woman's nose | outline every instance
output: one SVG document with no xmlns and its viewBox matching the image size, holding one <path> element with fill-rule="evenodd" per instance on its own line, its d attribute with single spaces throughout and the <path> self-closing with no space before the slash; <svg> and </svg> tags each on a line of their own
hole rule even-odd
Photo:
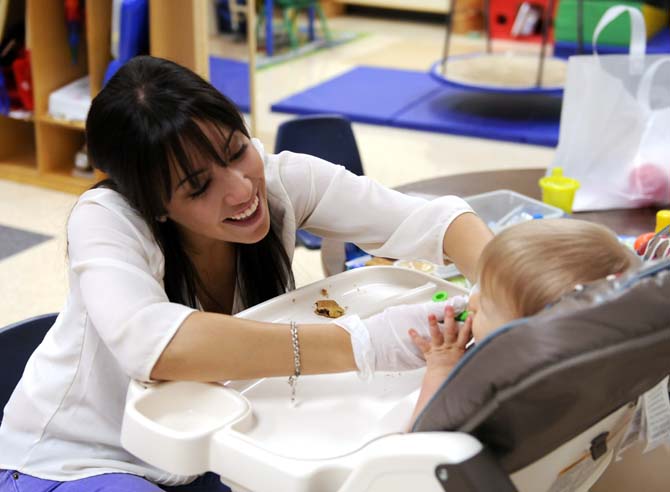
<svg viewBox="0 0 670 492">
<path fill-rule="evenodd" d="M 253 188 L 253 183 L 240 169 L 223 168 L 221 171 L 221 179 L 224 192 L 224 200 L 227 205 L 236 206 L 246 203 L 252 198 Z"/>
</svg>

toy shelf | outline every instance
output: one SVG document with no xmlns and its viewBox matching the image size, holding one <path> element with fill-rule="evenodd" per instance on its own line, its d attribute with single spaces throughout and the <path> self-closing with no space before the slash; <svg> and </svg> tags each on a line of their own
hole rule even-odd
<svg viewBox="0 0 670 492">
<path fill-rule="evenodd" d="M 77 194 L 81 193 L 103 178 L 104 174 L 97 171 L 90 177 L 82 177 L 74 173 L 74 158 L 85 142 L 85 122 L 62 120 L 48 114 L 48 99 L 51 92 L 88 74 L 93 98 L 101 89 L 105 71 L 111 59 L 110 53 L 112 0 L 86 0 L 85 34 L 78 51 L 77 61 L 73 63 L 68 43 L 63 2 L 48 0 L 26 0 L 27 45 L 30 49 L 33 93 L 35 105 L 34 116 L 25 118 L 0 116 L 0 178 Z M 204 75 L 208 72 L 207 39 L 205 2 L 198 0 L 150 0 L 151 53 L 172 59 Z"/>
<path fill-rule="evenodd" d="M 448 2 L 441 0 L 331 0 L 335 3 L 383 8 L 391 9 L 433 13 L 441 13 L 446 14 L 449 8 Z"/>
</svg>

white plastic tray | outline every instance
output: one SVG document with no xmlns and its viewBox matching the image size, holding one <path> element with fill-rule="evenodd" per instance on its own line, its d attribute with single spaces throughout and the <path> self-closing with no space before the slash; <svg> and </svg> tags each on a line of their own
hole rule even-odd
<svg viewBox="0 0 670 492">
<path fill-rule="evenodd" d="M 122 436 L 122 445 L 140 458 L 172 473 L 191 474 L 211 470 L 211 453 L 224 453 L 213 444 L 213 438 L 228 444 L 233 437 L 238 448 L 242 442 L 263 453 L 295 460 L 321 460 L 339 457 L 355 452 L 380 436 L 406 431 L 424 370 L 376 374 L 372 382 L 362 382 L 354 372 L 329 375 L 300 376 L 297 388 L 297 406 L 290 404 L 290 388 L 285 377 L 229 382 L 224 385 L 189 382 L 165 383 L 145 388 L 135 382 L 129 392 Z M 346 308 L 347 314 L 371 315 L 391 305 L 430 301 L 436 291 L 446 291 L 450 296 L 466 294 L 461 287 L 420 272 L 397 267 L 366 267 L 341 273 L 271 300 L 240 313 L 239 317 L 280 323 L 295 320 L 300 323 L 330 322 L 313 313 L 314 301 L 324 298 L 320 290 L 327 289 L 329 298 Z"/>
</svg>

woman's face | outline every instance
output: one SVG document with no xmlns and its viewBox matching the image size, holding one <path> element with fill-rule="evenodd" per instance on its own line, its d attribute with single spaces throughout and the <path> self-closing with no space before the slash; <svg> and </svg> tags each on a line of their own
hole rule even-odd
<svg viewBox="0 0 670 492">
<path fill-rule="evenodd" d="M 473 317 L 472 330 L 474 341 L 478 342 L 496 329 L 517 318 L 512 309 L 507 307 L 503 297 L 495 299 L 491 299 L 487 296 L 482 296 L 480 290 L 474 292 L 470 295 L 468 309 Z"/>
<path fill-rule="evenodd" d="M 269 232 L 270 222 L 265 181 L 263 160 L 248 138 L 236 130 L 230 140 L 226 157 L 229 166 L 223 167 L 214 163 L 204 163 L 190 176 L 197 176 L 193 183 L 180 170 L 172 169 L 172 197 L 166 208 L 168 217 L 175 222 L 190 241 L 195 244 L 207 244 L 208 240 L 250 244 L 260 241 Z"/>
</svg>

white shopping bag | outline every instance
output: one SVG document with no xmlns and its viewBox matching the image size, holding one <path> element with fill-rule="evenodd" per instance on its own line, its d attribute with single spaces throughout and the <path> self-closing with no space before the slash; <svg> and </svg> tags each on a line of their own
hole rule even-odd
<svg viewBox="0 0 670 492">
<path fill-rule="evenodd" d="M 595 30 L 593 38 L 594 55 L 573 56 L 569 60 L 564 94 L 558 147 L 553 165 L 562 167 L 565 175 L 579 180 L 581 184 L 573 204 L 574 211 L 640 207 L 654 204 L 663 205 L 670 202 L 670 65 L 664 63 L 670 55 L 645 55 L 646 37 L 643 17 L 638 9 L 616 5 L 606 11 Z M 629 54 L 611 55 L 597 55 L 597 38 L 609 23 L 626 11 L 631 16 L 631 41 Z"/>
</svg>

